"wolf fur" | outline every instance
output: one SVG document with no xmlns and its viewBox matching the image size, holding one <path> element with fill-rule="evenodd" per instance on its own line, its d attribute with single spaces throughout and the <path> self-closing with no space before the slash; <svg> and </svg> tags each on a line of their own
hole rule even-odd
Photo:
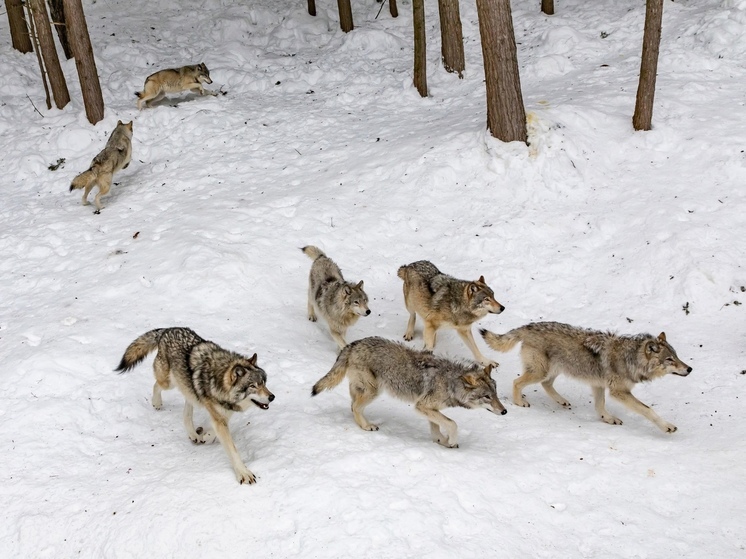
<svg viewBox="0 0 746 559">
<path fill-rule="evenodd" d="M 101 198 L 109 192 L 112 182 L 114 173 L 127 168 L 131 160 L 133 125 L 132 121 L 124 123 L 120 120 L 108 140 L 103 150 L 95 156 L 88 170 L 78 175 L 73 179 L 69 190 L 84 189 L 82 200 L 82 205 L 88 205 L 87 197 L 94 186 L 98 185 L 98 191 L 94 201 L 97 208 L 95 213 L 99 213 L 102 209 Z"/>
<path fill-rule="evenodd" d="M 253 483 L 257 480 L 241 459 L 229 431 L 228 423 L 232 413 L 245 411 L 252 403 L 265 411 L 275 397 L 266 387 L 266 372 L 257 365 L 257 354 L 249 358 L 224 349 L 214 343 L 203 339 L 189 328 L 163 328 L 149 331 L 135 339 L 127 348 L 116 371 L 125 372 L 139 364 L 151 351 L 158 350 L 153 365 L 156 381 L 153 388 L 152 404 L 157 410 L 162 408 L 161 392 L 175 385 L 185 398 L 183 421 L 189 438 L 195 443 L 213 442 L 217 436 L 228 455 L 239 483 Z M 200 428 L 195 429 L 193 422 L 193 409 L 194 405 L 204 407 L 210 415 L 213 431 L 204 431 Z"/>
<path fill-rule="evenodd" d="M 371 312 L 368 307 L 368 298 L 363 288 L 364 284 L 362 280 L 357 283 L 345 281 L 339 267 L 318 248 L 314 246 L 306 246 L 301 249 L 313 262 L 309 275 L 308 302 L 307 310 L 309 320 L 315 322 L 319 313 L 326 321 L 332 337 L 341 349 L 346 346 L 345 336 L 347 329 L 351 326 L 362 316 L 368 316 Z"/>
<path fill-rule="evenodd" d="M 355 422 L 364 430 L 376 431 L 379 427 L 369 422 L 363 414 L 365 408 L 384 389 L 397 398 L 414 403 L 415 409 L 429 420 L 433 441 L 450 448 L 458 447 L 456 423 L 441 413 L 441 409 L 449 407 L 462 407 L 470 409 L 484 408 L 494 413 L 503 415 L 507 412 L 497 397 L 495 384 L 490 376 L 491 366 L 483 367 L 476 363 L 460 363 L 434 356 L 432 352 L 412 349 L 402 344 L 378 337 L 370 337 L 352 342 L 342 350 L 331 370 L 312 387 L 312 396 L 335 387 L 347 376 L 352 403 L 352 411 Z"/>
<path fill-rule="evenodd" d="M 217 96 L 217 92 L 204 90 L 203 83 L 212 84 L 208 68 L 204 63 L 195 65 L 190 65 L 179 68 L 165 69 L 152 74 L 146 78 L 142 92 L 134 92 L 138 99 L 137 106 L 139 110 L 161 99 L 167 94 L 174 94 L 189 90 L 203 96 L 207 94 Z"/>
<path fill-rule="evenodd" d="M 591 385 L 597 413 L 604 422 L 621 426 L 622 421 L 608 412 L 605 406 L 605 395 L 607 388 L 610 396 L 654 423 L 664 432 L 673 433 L 678 428 L 659 417 L 654 411 L 631 394 L 631 390 L 637 383 L 650 381 L 669 373 L 686 377 L 693 369 L 680 360 L 663 332 L 657 337 L 647 334 L 627 336 L 576 327 L 554 322 L 540 322 L 528 324 L 500 335 L 482 329 L 480 333 L 489 347 L 499 352 L 507 352 L 520 342 L 523 374 L 513 382 L 513 400 L 516 405 L 524 407 L 530 406 L 521 392 L 527 385 L 541 383 L 547 394 L 563 407 L 569 407 L 570 403 L 553 388 L 554 379 L 562 372 Z"/>
<path fill-rule="evenodd" d="M 398 276 L 404 281 L 403 288 L 405 304 L 410 314 L 404 339 L 408 341 L 413 339 L 417 313 L 424 322 L 423 336 L 426 349 L 433 350 L 436 340 L 436 331 L 443 326 L 454 328 L 478 361 L 485 365 L 499 366 L 496 362 L 488 359 L 481 353 L 475 342 L 471 328 L 472 324 L 489 313 L 500 314 L 506 308 L 495 300 L 493 290 L 486 284 L 483 275 L 476 281 L 460 280 L 442 273 L 430 262 L 424 260 L 401 266 L 398 271 Z"/>
</svg>

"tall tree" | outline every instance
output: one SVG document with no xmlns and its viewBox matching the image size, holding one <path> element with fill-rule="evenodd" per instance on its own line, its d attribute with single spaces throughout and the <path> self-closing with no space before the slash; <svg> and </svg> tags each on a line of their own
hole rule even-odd
<svg viewBox="0 0 746 559">
<path fill-rule="evenodd" d="M 64 75 L 61 68 L 51 29 L 50 23 L 44 0 L 28 0 L 34 22 L 34 26 L 43 61 L 49 81 L 56 106 L 61 109 L 69 103 L 70 98 Z"/>
<path fill-rule="evenodd" d="M 652 126 L 652 118 L 661 33 L 663 8 L 663 0 L 647 0 L 639 83 L 636 98 L 635 110 L 633 117 L 633 125 L 635 130 L 650 130 Z"/>
<path fill-rule="evenodd" d="M 526 115 L 521 92 L 517 53 L 510 4 L 510 0 L 476 0 L 483 53 L 487 101 L 487 120 L 488 128 L 493 136 L 505 142 L 516 141 L 527 142 Z"/>
<path fill-rule="evenodd" d="M 354 29 L 353 19 L 351 5 L 349 0 L 337 0 L 340 19 L 340 24 L 341 28 L 345 33 L 349 32 Z"/>
<path fill-rule="evenodd" d="M 72 50 L 75 60 L 81 86 L 86 113 L 89 122 L 95 124 L 104 118 L 104 104 L 91 44 L 81 0 L 63 0 L 65 16 Z"/>
<path fill-rule="evenodd" d="M 23 53 L 27 53 L 33 51 L 32 43 L 29 35 L 29 31 L 26 19 L 22 0 L 5 0 L 5 4 L 8 17 L 13 48 Z"/>
<path fill-rule="evenodd" d="M 68 60 L 73 57 L 72 51 L 70 47 L 67 32 L 67 28 L 65 22 L 64 13 L 63 0 L 48 0 L 52 23 L 57 32 L 58 38 L 63 49 L 65 56 Z"/>
<path fill-rule="evenodd" d="M 554 15 L 554 0 L 542 0 L 541 3 L 541 11 L 546 14 L 549 15 Z"/>
<path fill-rule="evenodd" d="M 463 78 L 463 72 L 465 68 L 465 63 L 462 28 L 459 10 L 459 0 L 438 0 L 441 35 L 441 51 L 444 68 L 449 72 L 453 72 L 458 73 L 459 78 Z"/>
<path fill-rule="evenodd" d="M 422 97 L 427 97 L 428 93 L 427 88 L 426 61 L 426 38 L 425 21 L 424 0 L 412 0 L 413 12 L 414 42 L 414 76 L 413 81 L 416 88 Z"/>
</svg>

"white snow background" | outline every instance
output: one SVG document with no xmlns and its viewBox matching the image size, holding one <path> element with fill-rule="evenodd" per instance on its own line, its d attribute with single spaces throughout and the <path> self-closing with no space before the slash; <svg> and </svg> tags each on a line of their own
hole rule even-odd
<svg viewBox="0 0 746 559">
<path fill-rule="evenodd" d="M 0 556 L 9 558 L 138 557 L 450 558 L 455 557 L 746 557 L 745 336 L 746 26 L 746 0 L 666 0 L 652 132 L 631 129 L 645 10 L 644 1 L 559 0 L 555 17 L 540 14 L 538 0 L 514 0 L 513 13 L 531 146 L 500 143 L 487 134 L 483 68 L 474 0 L 461 1 L 467 68 L 463 80 L 441 69 L 437 2 L 427 1 L 429 98 L 421 99 L 412 86 L 412 3 L 400 0 L 397 20 L 373 0 L 352 0 L 356 30 L 341 33 L 335 0 L 317 0 L 318 17 L 307 15 L 305 0 L 101 0 L 84 3 L 106 106 L 106 119 L 91 127 L 84 114 L 74 61 L 62 61 L 74 101 L 63 110 L 46 111 L 36 57 L 12 51 L 6 22 L 0 25 L 0 292 L 0 476 Z M 638 386 L 634 393 L 679 429 L 670 435 L 611 400 L 608 406 L 625 424 L 610 426 L 596 418 L 588 387 L 561 376 L 557 387 L 574 405 L 562 410 L 536 385 L 525 392 L 533 407 L 517 408 L 508 398 L 520 368 L 518 351 L 500 355 L 477 343 L 502 365 L 493 373 L 507 416 L 457 409 L 444 411 L 460 425 L 459 450 L 431 443 L 427 422 L 407 404 L 384 395 L 367 409 L 380 432 L 363 432 L 352 421 L 346 384 L 311 399 L 310 388 L 331 366 L 338 352 L 324 324 L 306 320 L 306 285 L 311 262 L 298 248 L 315 243 L 339 264 L 348 280 L 364 279 L 373 312 L 349 330 L 348 340 L 374 335 L 401 340 L 407 321 L 397 268 L 423 258 L 460 279 L 484 276 L 507 311 L 477 324 L 500 333 L 531 321 L 554 320 L 627 334 L 662 331 L 694 373 Z M 193 446 L 182 429 L 182 395 L 166 391 L 160 413 L 151 408 L 152 358 L 125 376 L 112 372 L 129 342 L 151 328 L 189 326 L 227 349 L 258 355 L 276 399 L 266 412 L 257 408 L 232 417 L 232 436 L 258 484 L 240 487 L 219 444 Z M 134 120 L 133 161 L 116 179 L 100 216 L 67 189 L 73 176 L 86 169 L 119 119 Z M 157 69 L 205 61 L 220 97 L 182 95 L 138 113 L 133 93 Z M 440 331 L 435 352 L 461 359 L 472 355 L 453 331 Z M 423 347 L 420 322 L 412 346 Z"/>
</svg>

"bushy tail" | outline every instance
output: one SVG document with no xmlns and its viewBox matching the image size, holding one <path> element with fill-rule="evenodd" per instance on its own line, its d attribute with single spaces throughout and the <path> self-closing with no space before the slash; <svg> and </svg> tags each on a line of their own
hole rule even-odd
<svg viewBox="0 0 746 559">
<path fill-rule="evenodd" d="M 162 333 L 165 329 L 154 329 L 140 336 L 131 343 L 126 350 L 118 366 L 115 371 L 123 373 L 133 368 L 138 364 L 151 352 L 156 349 Z"/>
<path fill-rule="evenodd" d="M 302 252 L 314 261 L 320 257 L 325 256 L 324 252 L 315 246 L 309 245 L 301 248 Z"/>
<path fill-rule="evenodd" d="M 88 169 L 88 170 L 76 176 L 71 183 L 69 191 L 71 192 L 76 189 L 86 188 L 91 182 L 95 180 L 96 176 L 92 169 Z"/>
<path fill-rule="evenodd" d="M 341 383 L 346 374 L 350 352 L 350 345 L 347 345 L 341 352 L 331 370 L 313 386 L 311 395 L 314 396 L 323 391 L 332 389 Z"/>
<path fill-rule="evenodd" d="M 485 329 L 480 329 L 480 334 L 489 347 L 497 351 L 504 352 L 510 351 L 516 345 L 521 341 L 521 328 L 510 331 L 502 335 L 496 334 Z"/>
<path fill-rule="evenodd" d="M 408 266 L 406 265 L 402 265 L 398 270 L 397 274 L 399 278 L 406 281 L 407 280 L 407 276 Z"/>
<path fill-rule="evenodd" d="M 144 92 L 140 92 L 136 91 L 135 93 L 134 91 L 134 95 L 140 99 L 142 99 L 142 96 Z"/>
</svg>

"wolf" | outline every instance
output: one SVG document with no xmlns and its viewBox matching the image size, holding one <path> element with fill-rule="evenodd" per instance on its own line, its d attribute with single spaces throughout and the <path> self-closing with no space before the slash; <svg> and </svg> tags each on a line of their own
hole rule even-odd
<svg viewBox="0 0 746 559">
<path fill-rule="evenodd" d="M 185 91 L 191 91 L 203 95 L 218 96 L 217 92 L 204 90 L 203 83 L 212 84 L 208 68 L 204 63 L 189 65 L 179 68 L 165 69 L 149 75 L 145 81 L 143 91 L 134 93 L 138 98 L 137 107 L 140 111 L 144 106 L 149 106 L 153 103 L 163 98 L 166 94 L 179 93 Z"/>
<path fill-rule="evenodd" d="M 439 271 L 437 267 L 428 261 L 422 260 L 398 268 L 398 276 L 404 281 L 403 288 L 405 305 L 410 314 L 404 339 L 408 341 L 413 339 L 416 317 L 418 313 L 424 322 L 423 336 L 426 349 L 432 350 L 435 346 L 436 331 L 442 326 L 454 328 L 478 361 L 485 365 L 499 366 L 497 363 L 483 356 L 476 344 L 471 329 L 471 324 L 489 313 L 500 314 L 506 308 L 495 300 L 493 290 L 486 284 L 483 275 L 476 281 L 460 280 Z"/>
<path fill-rule="evenodd" d="M 152 406 L 159 410 L 162 406 L 161 392 L 175 385 L 185 398 L 183 417 L 184 426 L 191 441 L 195 443 L 213 442 L 217 437 L 229 457 L 238 482 L 252 484 L 256 481 L 255 475 L 249 470 L 241 459 L 229 431 L 228 423 L 232 413 L 245 411 L 252 403 L 264 411 L 275 398 L 266 385 L 267 376 L 264 370 L 257 365 L 257 354 L 250 358 L 224 349 L 213 343 L 202 338 L 189 328 L 172 327 L 151 330 L 135 339 L 127 348 L 116 371 L 123 373 L 138 365 L 151 351 L 158 350 L 153 365 L 156 381 L 153 388 Z M 193 409 L 195 405 L 205 408 L 210 415 L 213 431 L 203 431 L 201 427 L 195 429 L 193 422 Z"/>
<path fill-rule="evenodd" d="M 596 411 L 604 422 L 621 426 L 622 421 L 608 412 L 605 406 L 605 395 L 607 388 L 611 397 L 619 401 L 631 410 L 642 415 L 667 433 L 674 433 L 678 427 L 665 421 L 649 407 L 632 395 L 631 390 L 637 383 L 650 381 L 669 373 L 685 377 L 692 371 L 691 367 L 679 359 L 674 349 L 667 341 L 663 332 L 657 337 L 647 334 L 625 336 L 553 322 L 539 322 L 528 324 L 500 335 L 481 329 L 480 333 L 489 347 L 497 351 L 507 352 L 520 342 L 523 374 L 513 382 L 513 401 L 517 406 L 528 407 L 528 403 L 522 393 L 523 387 L 540 382 L 549 396 L 565 408 L 571 404 L 553 388 L 554 379 L 563 372 L 590 385 L 594 396 Z"/>
<path fill-rule="evenodd" d="M 347 345 L 344 337 L 348 328 L 354 324 L 361 316 L 368 316 L 371 312 L 368 306 L 368 297 L 363 288 L 365 283 L 361 280 L 357 283 L 345 281 L 338 266 L 317 247 L 308 245 L 300 250 L 313 260 L 309 276 L 308 299 L 307 311 L 309 320 L 315 322 L 319 313 L 326 320 L 332 337 L 338 345 L 340 350 Z"/>
<path fill-rule="evenodd" d="M 133 122 L 123 123 L 120 119 L 111 134 L 104 149 L 98 154 L 94 158 L 89 169 L 74 178 L 70 186 L 70 192 L 76 189 L 84 189 L 82 200 L 82 205 L 88 205 L 87 197 L 94 186 L 98 185 L 99 190 L 94 201 L 97 209 L 94 213 L 99 214 L 102 208 L 101 197 L 109 193 L 114 173 L 127 168 L 131 160 L 132 148 Z"/>
<path fill-rule="evenodd" d="M 342 350 L 330 371 L 312 387 L 312 396 L 335 387 L 347 376 L 352 403 L 352 413 L 355 421 L 363 430 L 376 431 L 378 426 L 369 422 L 363 414 L 365 407 L 377 397 L 382 389 L 386 389 L 390 394 L 405 401 L 414 403 L 415 409 L 429 421 L 433 441 L 448 448 L 458 448 L 457 424 L 439 411 L 448 407 L 463 407 L 469 409 L 483 408 L 493 413 L 504 415 L 508 412 L 498 399 L 495 384 L 490 376 L 491 366 L 484 367 L 476 363 L 466 364 L 435 356 L 432 352 L 412 349 L 400 343 L 377 337 L 370 337 L 352 342 Z"/>
</svg>

